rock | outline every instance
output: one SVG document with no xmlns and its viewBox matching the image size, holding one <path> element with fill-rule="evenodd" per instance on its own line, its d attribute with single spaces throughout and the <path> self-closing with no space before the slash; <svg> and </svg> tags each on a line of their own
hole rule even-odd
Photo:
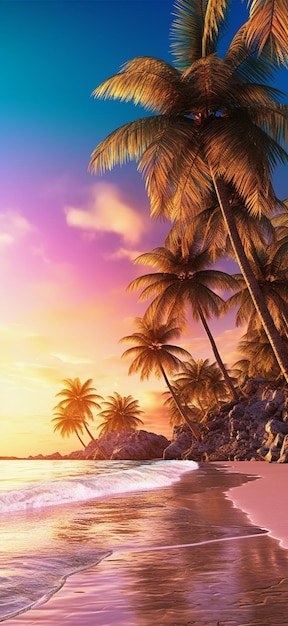
<svg viewBox="0 0 288 626">
<path fill-rule="evenodd" d="M 235 405 L 234 405 L 232 409 L 230 410 L 229 415 L 229 419 L 236 419 L 242 418 L 245 412 L 245 408 L 246 408 L 245 404 L 240 403 Z"/>
<path fill-rule="evenodd" d="M 265 399 L 269 402 L 275 402 L 277 406 L 278 406 L 283 403 L 285 399 L 285 395 L 282 390 L 278 389 L 265 388 L 265 389 L 262 394 L 262 399 L 264 400 Z"/>
<path fill-rule="evenodd" d="M 35 456 L 30 456 L 29 455 L 28 460 L 63 460 L 64 457 L 58 452 L 56 452 L 45 456 L 41 454 L 39 454 Z"/>
<path fill-rule="evenodd" d="M 72 452 L 64 458 L 71 460 L 80 460 L 85 459 L 84 452 L 84 450 L 77 450 Z"/>
<path fill-rule="evenodd" d="M 288 396 L 283 403 L 282 412 L 282 421 L 284 422 L 288 422 Z"/>
<path fill-rule="evenodd" d="M 262 460 L 266 460 L 265 459 L 269 451 L 269 447 L 265 446 L 261 446 L 257 451 L 258 454 Z"/>
<path fill-rule="evenodd" d="M 277 462 L 280 463 L 287 463 L 288 461 L 288 436 L 287 434 L 284 438 L 281 449 L 279 457 Z"/>
<path fill-rule="evenodd" d="M 285 423 L 281 421 L 275 419 L 271 419 L 266 423 L 265 428 L 265 432 L 274 434 L 281 433 L 288 434 L 288 423 Z"/>
<path fill-rule="evenodd" d="M 176 431 L 176 439 L 172 440 L 172 441 L 168 447 L 166 447 L 163 453 L 163 458 L 167 460 L 176 459 L 180 459 L 184 458 L 184 454 L 190 447 L 192 438 L 190 429 L 183 425 L 182 431 L 179 432 L 179 435 Z"/>
<path fill-rule="evenodd" d="M 169 439 L 161 435 L 140 430 L 138 431 L 129 431 L 122 433 L 110 432 L 98 439 L 89 443 L 85 450 L 84 454 L 86 459 L 95 459 L 99 460 L 103 459 L 102 450 L 106 459 L 123 460 L 149 460 L 163 458 L 164 449 L 169 445 Z"/>
<path fill-rule="evenodd" d="M 243 387 L 244 396 L 238 404 L 230 405 L 223 405 L 217 415 L 209 417 L 202 427 L 201 442 L 192 441 L 190 449 L 185 452 L 183 458 L 189 458 L 196 461 L 239 460 L 263 460 L 271 462 L 288 462 L 288 389 L 277 389 L 270 387 L 266 380 L 261 378 L 247 381 Z"/>
</svg>

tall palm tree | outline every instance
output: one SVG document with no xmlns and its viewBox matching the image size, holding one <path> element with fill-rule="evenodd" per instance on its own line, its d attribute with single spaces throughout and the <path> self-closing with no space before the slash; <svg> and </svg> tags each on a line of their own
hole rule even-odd
<svg viewBox="0 0 288 626">
<path fill-rule="evenodd" d="M 144 288 L 140 296 L 141 301 L 152 296 L 156 296 L 147 311 L 153 311 L 153 316 L 157 321 L 164 312 L 169 317 L 174 318 L 180 311 L 183 316 L 187 303 L 194 320 L 201 323 L 206 333 L 212 348 L 215 358 L 233 398 L 237 401 L 239 398 L 236 390 L 228 374 L 207 321 L 212 316 L 219 316 L 223 306 L 223 299 L 212 290 L 212 286 L 223 291 L 235 289 L 237 285 L 233 277 L 226 273 L 215 269 L 208 269 L 212 262 L 210 251 L 207 247 L 205 249 L 195 236 L 188 249 L 187 255 L 183 256 L 180 246 L 170 249 L 166 247 L 158 247 L 151 252 L 143 254 L 136 258 L 136 262 L 156 267 L 160 271 L 138 277 L 131 282 L 128 288 L 133 289 Z"/>
<path fill-rule="evenodd" d="M 128 123 L 111 133 L 92 153 L 88 169 L 100 173 L 132 158 L 138 162 L 138 169 L 143 174 L 150 199 L 152 216 L 162 216 L 188 224 L 196 213 L 214 204 L 216 195 L 236 259 L 283 374 L 288 383 L 288 353 L 269 313 L 257 281 L 252 271 L 240 238 L 231 209 L 231 188 L 251 214 L 271 216 L 276 201 L 270 177 L 277 162 L 287 162 L 288 107 L 280 101 L 284 94 L 262 82 L 271 78 L 272 71 L 282 63 L 287 64 L 287 8 L 284 2 L 266 2 L 255 0 L 251 2 L 249 20 L 237 31 L 223 59 L 217 55 L 217 47 L 230 7 L 230 2 L 214 0 L 177 0 L 172 31 L 175 66 L 153 57 L 137 57 L 126 63 L 118 74 L 105 81 L 93 92 L 95 97 L 117 98 L 123 101 L 134 100 L 153 114 Z"/>
<path fill-rule="evenodd" d="M 100 429 L 100 436 L 112 431 L 121 432 L 125 432 L 131 430 L 136 430 L 143 422 L 139 417 L 139 415 L 144 412 L 139 408 L 139 402 L 130 395 L 126 396 L 122 396 L 118 393 L 114 391 L 114 395 L 108 396 L 108 399 L 103 402 L 105 408 L 97 415 L 105 420 L 97 427 Z"/>
<path fill-rule="evenodd" d="M 99 409 L 101 408 L 98 400 L 103 400 L 102 396 L 95 393 L 96 389 L 91 385 L 92 379 L 87 379 L 83 384 L 78 377 L 74 379 L 69 378 L 62 380 L 66 387 L 56 394 L 56 397 L 62 397 L 63 399 L 55 406 L 53 410 L 59 410 L 66 409 L 72 416 L 76 416 L 81 421 L 84 428 L 92 440 L 95 440 L 87 424 L 87 420 L 95 420 L 91 409 Z"/>
<path fill-rule="evenodd" d="M 86 446 L 79 433 L 83 434 L 83 418 L 79 416 L 71 414 L 67 409 L 62 408 L 55 412 L 55 417 L 51 421 L 55 423 L 54 428 L 54 432 L 59 431 L 62 437 L 69 437 L 74 434 L 75 434 L 84 448 L 87 447 Z"/>
<path fill-rule="evenodd" d="M 157 324 L 147 315 L 145 319 L 137 318 L 135 320 L 138 331 L 131 335 L 120 338 L 120 343 L 126 342 L 133 343 L 133 347 L 129 348 L 123 353 L 122 357 L 134 357 L 128 371 L 129 375 L 140 371 L 140 380 L 148 379 L 152 373 L 158 378 L 163 377 L 167 386 L 182 417 L 189 427 L 196 439 L 199 439 L 199 433 L 197 427 L 190 422 L 186 415 L 168 378 L 168 375 L 173 374 L 181 368 L 182 362 L 179 357 L 189 358 L 190 354 L 183 348 L 170 344 L 171 339 L 181 336 L 181 330 L 175 324 L 175 320 L 171 319 L 165 324 Z"/>
</svg>

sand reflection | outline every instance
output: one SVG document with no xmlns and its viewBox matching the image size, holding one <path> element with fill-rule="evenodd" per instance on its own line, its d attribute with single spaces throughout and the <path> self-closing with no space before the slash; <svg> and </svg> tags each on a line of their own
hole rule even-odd
<svg viewBox="0 0 288 626">
<path fill-rule="evenodd" d="M 72 544 L 102 549 L 114 549 L 114 553 L 94 568 L 70 578 L 61 592 L 57 593 L 47 604 L 9 621 L 9 626 L 19 626 L 26 624 L 51 626 L 58 622 L 62 626 L 110 626 L 115 624 L 121 626 L 214 626 L 263 626 L 287 626 L 288 586 L 288 552 L 280 548 L 277 541 L 267 536 L 266 532 L 252 526 L 245 514 L 234 508 L 230 500 L 224 497 L 223 491 L 248 479 L 237 474 L 222 473 L 206 464 L 198 471 L 184 476 L 181 482 L 165 489 L 118 497 L 100 502 L 83 503 L 75 509 L 69 508 L 69 515 L 59 518 L 51 516 L 50 535 L 56 542 L 66 544 L 69 536 Z"/>
</svg>

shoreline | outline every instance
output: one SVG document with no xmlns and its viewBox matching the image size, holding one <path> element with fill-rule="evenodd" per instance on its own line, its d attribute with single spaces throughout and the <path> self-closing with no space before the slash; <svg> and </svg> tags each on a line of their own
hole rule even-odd
<svg viewBox="0 0 288 626">
<path fill-rule="evenodd" d="M 274 495 L 274 500 L 281 495 L 279 490 L 275 490 L 275 474 L 285 490 L 285 466 L 244 462 L 224 462 L 199 463 L 199 470 L 203 475 L 213 469 L 213 488 L 205 492 L 206 505 L 212 512 L 212 523 L 223 523 L 230 531 L 232 536 L 201 542 L 197 534 L 192 537 L 188 526 L 184 534 L 175 538 L 175 545 L 164 545 L 159 548 L 117 550 L 96 566 L 68 577 L 62 588 L 46 602 L 5 621 L 11 626 L 53 626 L 58 623 L 64 626 L 108 626 L 115 624 L 122 626 L 147 626 L 157 621 L 160 626 L 184 625 L 194 618 L 194 609 L 187 609 L 180 600 L 184 585 L 190 585 L 188 570 L 195 586 L 197 602 L 203 596 L 201 609 L 195 607 L 198 626 L 216 626 L 217 620 L 224 624 L 230 623 L 231 613 L 238 619 L 249 619 L 244 623 L 280 626 L 285 625 L 279 612 L 279 621 L 268 616 L 261 594 L 272 593 L 282 570 L 282 578 L 287 570 L 288 562 L 288 552 L 282 549 L 288 541 L 288 524 L 284 534 L 285 519 L 281 533 L 275 524 L 268 528 L 267 508 L 269 508 L 269 493 Z M 189 473 L 182 475 L 174 494 L 168 488 L 168 507 L 189 509 L 202 516 L 203 524 L 207 523 L 202 506 L 189 491 Z M 258 594 L 258 603 L 252 617 L 261 617 L 261 622 L 252 620 L 250 602 L 243 609 L 243 598 L 253 597 Z M 214 593 L 214 588 L 218 583 L 211 560 L 220 567 L 221 593 Z M 235 598 L 234 581 L 241 577 L 243 589 L 236 603 Z M 142 609 L 137 605 L 137 618 L 135 622 L 135 597 L 140 593 Z M 287 606 L 288 596 L 288 579 L 281 590 Z M 220 595 L 208 622 L 209 605 Z M 268 490 L 264 511 L 262 506 L 264 490 Z M 149 605 L 153 606 L 153 617 L 147 613 Z M 250 587 L 245 591 L 247 579 Z M 136 579 L 138 586 L 137 593 L 135 587 Z M 210 601 L 207 606 L 207 593 Z M 251 572 L 251 562 L 254 568 Z"/>
<path fill-rule="evenodd" d="M 245 512 L 253 525 L 259 527 L 268 531 L 268 535 L 277 540 L 283 549 L 288 549 L 288 501 L 285 497 L 286 493 L 286 484 L 288 477 L 288 465 L 286 471 L 286 464 L 269 463 L 265 461 L 259 461 L 255 462 L 247 461 L 223 461 L 219 462 L 211 462 L 215 467 L 219 466 L 229 473 L 237 473 L 254 476 L 257 480 L 246 482 L 242 485 L 229 489 L 224 495 L 232 502 L 234 507 Z"/>
</svg>

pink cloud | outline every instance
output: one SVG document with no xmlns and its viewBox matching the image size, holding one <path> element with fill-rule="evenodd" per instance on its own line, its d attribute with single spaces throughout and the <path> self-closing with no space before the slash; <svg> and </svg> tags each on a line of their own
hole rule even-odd
<svg viewBox="0 0 288 626">
<path fill-rule="evenodd" d="M 14 243 L 25 236 L 30 232 L 34 230 L 34 226 L 24 217 L 17 211 L 8 209 L 7 211 L 0 213 L 0 244 L 9 245 Z"/>
<path fill-rule="evenodd" d="M 89 196 L 87 201 L 82 207 L 65 206 L 64 210 L 68 226 L 77 228 L 92 236 L 97 233 L 102 233 L 106 232 L 118 234 L 124 242 L 129 245 L 134 245 L 140 240 L 142 235 L 147 232 L 149 220 L 145 218 L 130 205 L 122 200 L 121 195 L 116 185 L 104 183 L 96 183 L 89 190 Z"/>
</svg>

